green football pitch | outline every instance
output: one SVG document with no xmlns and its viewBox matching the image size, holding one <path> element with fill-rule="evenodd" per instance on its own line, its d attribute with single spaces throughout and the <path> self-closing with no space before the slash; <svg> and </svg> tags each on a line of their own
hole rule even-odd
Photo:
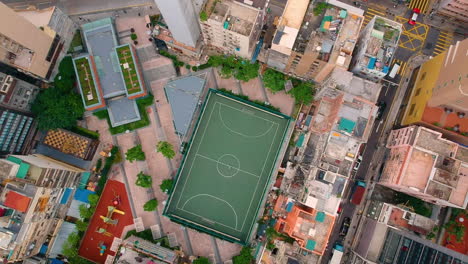
<svg viewBox="0 0 468 264">
<path fill-rule="evenodd" d="M 175 185 L 165 209 L 165 214 L 173 220 L 186 224 L 201 231 L 206 232 L 231 241 L 246 244 L 257 218 L 258 211 L 273 173 L 276 168 L 277 159 L 289 126 L 289 118 L 272 112 L 215 91 L 210 91 L 206 100 L 196 127 L 189 147 L 179 170 Z"/>
</svg>

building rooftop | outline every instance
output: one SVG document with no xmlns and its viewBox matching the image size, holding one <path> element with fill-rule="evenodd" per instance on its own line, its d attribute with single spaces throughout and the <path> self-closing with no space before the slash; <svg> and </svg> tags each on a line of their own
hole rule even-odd
<svg viewBox="0 0 468 264">
<path fill-rule="evenodd" d="M 206 82 L 203 76 L 187 76 L 185 77 L 178 78 L 169 82 L 164 86 L 164 90 L 169 103 L 170 103 L 172 111 L 172 116 L 176 132 L 180 135 L 185 136 L 192 122 L 193 115 L 196 109 L 201 104 L 201 97 Z"/>
<path fill-rule="evenodd" d="M 109 18 L 96 21 L 82 25 L 83 33 L 89 53 L 93 56 L 95 67 L 99 76 L 99 82 L 102 88 L 104 98 L 109 98 L 125 94 L 126 89 L 124 83 L 120 80 L 122 80 L 118 59 L 114 49 L 118 44 L 111 18 Z"/>
<path fill-rule="evenodd" d="M 12 209 L 17 210 L 24 213 L 26 212 L 31 202 L 31 198 L 21 194 L 14 191 L 8 191 L 4 194 L 3 201 L 3 205 Z"/>
<path fill-rule="evenodd" d="M 306 0 L 288 0 L 282 15 L 279 20 L 276 32 L 273 38 L 271 49 L 287 55 L 291 54 L 292 50 L 308 8 L 310 1 Z"/>
<path fill-rule="evenodd" d="M 53 14 L 56 7 L 50 7 L 48 8 L 32 10 L 22 10 L 15 12 L 32 23 L 38 27 L 41 26 L 48 25 L 51 19 Z"/>
<path fill-rule="evenodd" d="M 396 50 L 399 37 L 402 31 L 402 26 L 398 23 L 388 19 L 376 15 L 373 20 L 376 22 L 367 24 L 372 27 L 367 33 L 367 36 L 362 41 L 366 43 L 365 56 L 360 58 L 358 63 L 370 70 L 374 70 L 387 73 L 390 67 L 391 61 Z"/>
<path fill-rule="evenodd" d="M 127 98 L 128 97 L 118 97 L 120 98 L 113 99 L 108 101 L 108 109 L 110 121 L 112 126 L 114 127 L 130 123 L 135 122 L 141 119 L 140 113 L 137 105 L 135 101 Z"/>
<path fill-rule="evenodd" d="M 301 248 L 322 256 L 327 246 L 329 237 L 335 221 L 335 217 L 331 215 L 297 203 L 292 206 L 290 205 L 291 201 L 278 198 L 278 202 L 283 203 L 280 205 L 275 205 L 276 214 L 285 216 L 279 218 L 275 226 L 275 229 L 280 232 L 285 233 L 295 239 Z"/>
<path fill-rule="evenodd" d="M 60 151 L 66 154 L 70 154 L 79 158 L 84 159 L 86 158 L 92 144 L 93 140 L 69 131 L 61 129 L 47 131 L 46 135 L 42 143 Z"/>
<path fill-rule="evenodd" d="M 125 85 L 126 91 L 127 96 L 133 96 L 144 93 L 143 82 L 140 76 L 139 68 L 136 62 L 135 55 L 133 49 L 129 44 L 119 46 L 115 48 L 119 62 L 120 68 L 122 75 L 122 79 Z"/>
<path fill-rule="evenodd" d="M 227 30 L 246 36 L 250 36 L 259 14 L 259 10 L 244 4 L 238 2 L 225 0 L 219 2 L 209 3 L 205 6 L 205 10 L 206 10 L 213 5 L 215 5 L 213 10 L 208 17 L 220 23 L 223 23 L 223 27 Z"/>
<path fill-rule="evenodd" d="M 113 263 L 130 263 L 134 261 L 135 257 L 139 257 L 143 259 L 142 263 L 176 263 L 177 258 L 177 254 L 173 251 L 155 244 L 148 241 L 132 235 L 128 238 L 123 241 L 119 250 L 120 254 L 115 258 Z"/>
</svg>

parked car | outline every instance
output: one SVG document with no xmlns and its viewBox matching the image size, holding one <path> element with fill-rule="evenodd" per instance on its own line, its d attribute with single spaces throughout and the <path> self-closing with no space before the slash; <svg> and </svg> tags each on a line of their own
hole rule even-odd
<svg viewBox="0 0 468 264">
<path fill-rule="evenodd" d="M 366 183 L 362 181 L 357 181 L 353 188 L 353 192 L 351 199 L 351 203 L 358 205 L 360 204 L 364 195 L 366 186 Z"/>
<path fill-rule="evenodd" d="M 412 11 L 412 14 L 408 22 L 411 25 L 415 25 L 419 14 L 420 14 L 420 10 L 418 8 L 414 8 Z"/>
<path fill-rule="evenodd" d="M 337 214 L 340 214 L 342 212 L 343 208 L 342 204 L 340 204 L 337 211 Z"/>
<path fill-rule="evenodd" d="M 376 118 L 376 120 L 381 120 L 382 117 L 386 107 L 386 103 L 384 101 L 380 101 L 377 105 L 378 106 L 378 110 Z"/>
<path fill-rule="evenodd" d="M 341 226 L 339 235 L 343 237 L 348 233 L 351 221 L 352 220 L 348 217 L 345 217 Z"/>
</svg>

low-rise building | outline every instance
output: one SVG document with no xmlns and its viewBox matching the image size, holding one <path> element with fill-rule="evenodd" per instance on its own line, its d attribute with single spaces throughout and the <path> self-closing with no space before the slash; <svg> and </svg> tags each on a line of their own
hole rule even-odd
<svg viewBox="0 0 468 264">
<path fill-rule="evenodd" d="M 0 107 L 8 108 L 9 109 L 29 113 L 31 105 L 34 100 L 39 92 L 40 88 L 35 85 L 29 83 L 13 76 L 0 72 Z"/>
<path fill-rule="evenodd" d="M 323 255 L 327 246 L 329 237 L 333 228 L 335 217 L 326 213 L 296 202 L 295 201 L 284 196 L 279 196 L 274 208 L 275 214 L 278 218 L 274 228 L 279 232 L 284 233 L 293 238 L 298 244 L 300 248 L 308 252 L 318 255 Z"/>
<path fill-rule="evenodd" d="M 67 206 L 70 193 L 69 188 L 75 187 L 78 183 L 80 174 L 83 170 L 41 155 L 30 155 L 26 156 L 12 155 L 5 159 L 0 159 L 0 179 L 7 184 L 0 186 L 0 255 L 10 262 L 20 261 L 47 249 L 47 245 L 55 236 L 62 222 L 59 212 Z"/>
<path fill-rule="evenodd" d="M 466 27 L 468 24 L 468 0 L 444 0 L 440 1 L 435 11 L 438 16 L 444 17 L 456 23 L 460 23 L 461 25 Z"/>
<path fill-rule="evenodd" d="M 330 5 L 322 16 L 315 16 L 313 12 L 314 6 L 312 2 L 306 1 L 300 3 L 310 3 L 303 10 L 294 8 L 286 9 L 279 23 L 272 45 L 271 49 L 268 53 L 267 63 L 269 66 L 301 79 L 314 80 L 318 82 L 322 81 L 337 67 L 347 70 L 350 64 L 353 51 L 364 19 L 362 15 L 351 13 L 345 9 Z M 293 21 L 297 20 L 297 27 L 289 27 L 290 17 L 294 17 Z M 289 0 L 286 8 L 289 8 L 289 1 L 293 5 L 295 1 Z M 298 30 L 294 30 L 294 34 L 289 33 L 293 28 Z M 304 18 L 299 21 L 302 16 Z"/>
<path fill-rule="evenodd" d="M 205 5 L 203 11 L 207 16 L 206 20 L 200 19 L 205 44 L 215 48 L 222 53 L 233 54 L 247 59 L 251 59 L 256 41 L 259 37 L 262 24 L 263 12 L 257 9 L 239 2 L 228 0 L 217 1 L 209 0 Z"/>
<path fill-rule="evenodd" d="M 22 113 L 18 111 L 14 111 L 4 107 L 0 106 L 0 156 L 11 154 L 25 154 L 29 153 L 32 147 L 31 143 L 37 131 L 36 124 L 33 118 L 30 114 Z"/>
<path fill-rule="evenodd" d="M 170 249 L 160 246 L 138 237 L 132 235 L 125 240 L 121 241 L 120 245 L 112 245 L 118 248 L 117 255 L 111 263 L 132 263 L 138 259 L 142 260 L 138 262 L 149 263 L 174 264 L 178 263 L 179 255 L 174 251 Z"/>
<path fill-rule="evenodd" d="M 74 66 L 83 102 L 85 109 L 90 111 L 106 107 L 108 108 L 110 122 L 113 127 L 126 124 L 137 121 L 141 119 L 139 110 L 134 99 L 141 97 L 146 96 L 147 92 L 140 65 L 134 46 L 130 44 L 119 45 L 115 32 L 113 22 L 111 18 L 106 18 L 82 25 L 83 34 L 89 54 L 83 54 L 73 59 Z"/>
<path fill-rule="evenodd" d="M 377 82 L 386 76 L 390 71 L 392 66 L 391 63 L 394 55 L 398 47 L 398 43 L 402 29 L 402 25 L 396 22 L 380 16 L 374 16 L 360 33 L 353 55 L 350 67 L 350 69 L 353 73 L 362 78 Z"/>
<path fill-rule="evenodd" d="M 425 201 L 443 206 L 447 206 L 461 208 L 466 208 L 468 201 L 468 149 L 456 143 L 443 138 L 441 133 L 419 126 L 410 126 L 405 128 L 394 130 L 391 132 L 386 145 L 389 150 L 389 154 L 385 162 L 385 166 L 380 179 L 379 184 L 421 199 Z"/>
</svg>

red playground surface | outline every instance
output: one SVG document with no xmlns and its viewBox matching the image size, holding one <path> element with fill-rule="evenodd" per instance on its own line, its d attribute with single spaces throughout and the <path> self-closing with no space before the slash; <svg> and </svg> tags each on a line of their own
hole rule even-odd
<svg viewBox="0 0 468 264">
<path fill-rule="evenodd" d="M 468 253 L 468 214 L 464 213 L 460 213 L 457 217 L 455 221 L 459 223 L 462 223 L 465 227 L 465 231 L 464 236 L 460 242 L 457 242 L 456 237 L 456 236 L 452 234 L 448 234 L 446 230 L 443 242 L 443 246 L 463 254 L 467 255 Z M 447 241 L 448 236 L 449 237 L 451 238 Z"/>
<path fill-rule="evenodd" d="M 120 182 L 112 180 L 108 180 L 98 203 L 95 213 L 89 223 L 89 225 L 82 242 L 79 251 L 79 255 L 97 263 L 104 263 L 108 254 L 115 255 L 115 253 L 109 250 L 113 241 L 114 237 L 120 237 L 125 226 L 133 224 L 133 218 L 126 189 L 124 184 Z"/>
</svg>

